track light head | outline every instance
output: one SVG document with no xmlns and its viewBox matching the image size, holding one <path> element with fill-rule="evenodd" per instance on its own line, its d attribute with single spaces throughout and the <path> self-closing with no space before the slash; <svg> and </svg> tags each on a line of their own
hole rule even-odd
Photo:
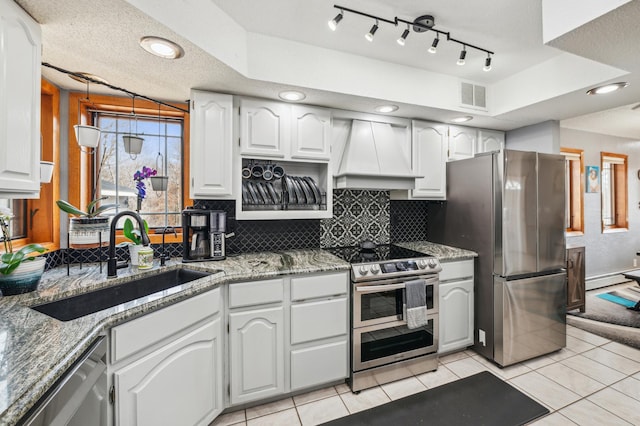
<svg viewBox="0 0 640 426">
<path fill-rule="evenodd" d="M 461 66 L 465 64 L 466 52 L 466 46 L 463 46 L 463 50 L 460 53 L 459 60 L 458 58 L 457 65 L 461 65 Z"/>
<path fill-rule="evenodd" d="M 405 44 L 406 38 L 407 38 L 409 34 L 409 29 L 407 24 L 407 29 L 404 30 L 400 38 L 397 39 L 397 43 L 401 46 L 404 46 Z"/>
<path fill-rule="evenodd" d="M 438 33 L 435 39 L 434 37 L 434 39 L 431 46 L 428 50 L 429 53 L 435 54 L 437 51 L 437 46 L 439 42 L 439 35 Z"/>
<path fill-rule="evenodd" d="M 485 63 L 483 69 L 483 71 L 487 72 L 491 70 L 491 63 L 492 59 L 490 55 L 489 54 L 485 60 Z"/>
<path fill-rule="evenodd" d="M 366 40 L 370 42 L 372 42 L 376 33 L 378 29 L 378 22 L 376 19 L 376 23 L 372 26 L 370 31 L 365 35 Z"/>
<path fill-rule="evenodd" d="M 331 30 L 334 31 L 336 30 L 337 26 L 342 19 L 343 19 L 343 15 L 342 10 L 336 17 L 328 22 L 328 25 Z"/>
</svg>

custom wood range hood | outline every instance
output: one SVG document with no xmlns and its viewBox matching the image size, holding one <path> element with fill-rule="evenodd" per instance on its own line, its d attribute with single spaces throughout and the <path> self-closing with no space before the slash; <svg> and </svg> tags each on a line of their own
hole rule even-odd
<svg viewBox="0 0 640 426">
<path fill-rule="evenodd" d="M 381 189 L 385 190 L 400 189 L 413 189 L 415 185 L 415 179 L 420 176 L 413 174 L 409 160 L 403 151 L 402 142 L 390 124 L 386 123 L 358 120 L 353 119 L 346 143 L 337 173 L 334 174 L 336 188 L 365 189 Z"/>
</svg>

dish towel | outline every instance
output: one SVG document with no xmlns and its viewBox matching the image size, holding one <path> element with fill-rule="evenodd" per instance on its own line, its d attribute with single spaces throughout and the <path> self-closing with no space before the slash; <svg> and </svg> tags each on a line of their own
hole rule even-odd
<svg viewBox="0 0 640 426">
<path fill-rule="evenodd" d="M 406 309 L 406 320 L 409 329 L 412 329 L 428 325 L 426 301 L 426 281 L 421 279 L 406 282 L 405 285 Z"/>
</svg>

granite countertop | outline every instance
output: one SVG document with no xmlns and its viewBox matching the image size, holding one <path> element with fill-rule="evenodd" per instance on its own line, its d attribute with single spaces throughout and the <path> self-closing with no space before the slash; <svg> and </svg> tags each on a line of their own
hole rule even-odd
<svg viewBox="0 0 640 426">
<path fill-rule="evenodd" d="M 106 279 L 106 262 L 101 273 L 97 264 L 72 265 L 68 277 L 66 266 L 59 267 L 45 273 L 37 291 L 21 295 L 0 297 L 0 405 L 0 425 L 14 425 L 89 346 L 99 335 L 115 325 L 230 282 L 262 279 L 293 274 L 348 270 L 349 264 L 322 249 L 251 253 L 230 257 L 221 261 L 199 262 L 184 264 L 177 260 L 169 261 L 165 267 L 142 271 L 133 268 L 119 269 L 117 278 Z M 31 306 L 126 282 L 133 276 L 143 277 L 178 268 L 215 272 L 212 275 L 70 321 L 62 322 L 30 309 Z"/>
<path fill-rule="evenodd" d="M 396 243 L 396 245 L 423 253 L 432 255 L 442 262 L 449 262 L 470 259 L 478 256 L 478 253 L 472 251 L 449 246 L 425 241 L 417 241 L 411 242 Z"/>
<path fill-rule="evenodd" d="M 178 259 L 169 261 L 165 267 L 142 271 L 133 268 L 119 269 L 117 278 L 106 279 L 106 262 L 101 273 L 98 264 L 72 265 L 68 276 L 66 266 L 59 267 L 45 273 L 37 291 L 21 295 L 0 297 L 0 417 L 0 425 L 14 425 L 89 346 L 96 337 L 118 324 L 231 282 L 258 280 L 287 275 L 332 271 L 348 271 L 350 264 L 321 249 L 308 249 L 277 252 L 246 253 L 219 261 L 183 263 Z M 133 276 L 144 277 L 179 268 L 213 272 L 212 275 L 73 320 L 62 322 L 30 309 L 31 306 L 107 287 L 129 281 Z M 423 241 L 397 244 L 404 247 L 433 255 L 443 262 L 468 259 L 478 255 L 473 252 Z"/>
</svg>

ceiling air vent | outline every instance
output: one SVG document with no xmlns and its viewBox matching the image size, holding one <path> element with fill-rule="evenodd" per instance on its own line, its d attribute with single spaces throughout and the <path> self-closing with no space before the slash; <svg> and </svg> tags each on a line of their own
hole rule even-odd
<svg viewBox="0 0 640 426">
<path fill-rule="evenodd" d="M 466 106 L 470 106 L 479 108 L 486 109 L 486 87 L 469 83 L 461 82 L 461 101 L 462 105 Z"/>
</svg>

